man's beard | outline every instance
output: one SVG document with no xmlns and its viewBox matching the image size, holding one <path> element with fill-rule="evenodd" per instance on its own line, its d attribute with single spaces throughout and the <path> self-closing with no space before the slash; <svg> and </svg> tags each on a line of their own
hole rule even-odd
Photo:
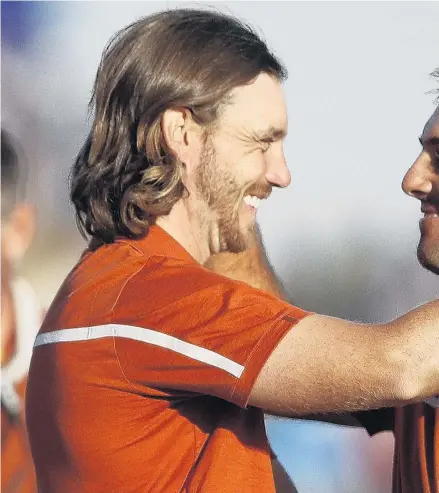
<svg viewBox="0 0 439 493">
<path fill-rule="evenodd" d="M 239 221 L 239 210 L 241 206 L 242 196 L 242 191 L 229 171 L 227 163 L 219 163 L 216 159 L 216 153 L 211 139 L 207 136 L 202 151 L 196 178 L 196 188 L 201 199 L 207 204 L 208 208 L 216 214 L 219 238 L 219 251 L 237 253 L 244 251 L 248 246 L 249 235 L 255 227 L 255 225 L 249 226 L 248 231 L 242 231 Z"/>
</svg>

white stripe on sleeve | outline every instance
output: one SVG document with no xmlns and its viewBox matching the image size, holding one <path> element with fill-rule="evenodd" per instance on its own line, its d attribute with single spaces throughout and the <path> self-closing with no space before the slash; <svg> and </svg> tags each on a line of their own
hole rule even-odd
<svg viewBox="0 0 439 493">
<path fill-rule="evenodd" d="M 98 339 L 108 337 L 117 337 L 126 338 L 153 345 L 162 347 L 196 360 L 221 369 L 239 378 L 244 370 L 243 366 L 230 359 L 225 357 L 220 354 L 210 350 L 184 341 L 170 335 L 149 329 L 135 326 L 112 324 L 95 326 L 56 330 L 56 331 L 40 334 L 36 337 L 34 348 L 44 345 L 67 342 L 74 342 Z"/>
</svg>

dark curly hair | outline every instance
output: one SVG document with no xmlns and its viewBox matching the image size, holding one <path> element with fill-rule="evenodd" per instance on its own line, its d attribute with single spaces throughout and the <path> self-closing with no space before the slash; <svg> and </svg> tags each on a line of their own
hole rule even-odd
<svg viewBox="0 0 439 493">
<path fill-rule="evenodd" d="M 85 238 L 91 236 L 98 243 L 112 243 L 118 235 L 135 239 L 146 234 L 155 217 L 168 214 L 173 206 L 186 192 L 181 179 L 181 165 L 167 147 L 161 131 L 161 119 L 164 111 L 172 107 L 188 108 L 196 122 L 208 129 L 215 121 L 221 108 L 233 88 L 249 83 L 264 71 L 282 81 L 288 76 L 285 67 L 268 49 L 264 41 L 248 26 L 231 16 L 207 10 L 178 9 L 161 12 L 141 19 L 119 32 L 105 49 L 97 74 L 90 106 L 93 112 L 92 128 L 74 164 L 71 176 L 71 199 L 75 205 L 78 227 Z"/>
</svg>

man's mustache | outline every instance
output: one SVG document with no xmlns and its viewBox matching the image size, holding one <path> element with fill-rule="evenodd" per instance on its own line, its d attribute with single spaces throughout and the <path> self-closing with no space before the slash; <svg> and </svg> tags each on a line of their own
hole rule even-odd
<svg viewBox="0 0 439 493">
<path fill-rule="evenodd" d="M 256 184 L 252 186 L 246 191 L 245 195 L 250 195 L 255 196 L 262 199 L 265 199 L 269 197 L 272 191 L 272 186 L 268 184 Z"/>
</svg>

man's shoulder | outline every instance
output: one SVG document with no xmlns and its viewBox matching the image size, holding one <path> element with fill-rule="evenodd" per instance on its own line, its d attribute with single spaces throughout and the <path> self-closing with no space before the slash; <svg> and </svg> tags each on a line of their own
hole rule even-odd
<svg viewBox="0 0 439 493">
<path fill-rule="evenodd" d="M 123 288 L 124 293 L 129 296 L 137 292 L 151 293 L 155 299 L 168 297 L 169 301 L 195 295 L 203 296 L 203 294 L 211 293 L 207 296 L 212 296 L 229 291 L 239 290 L 243 292 L 252 291 L 251 287 L 245 284 L 220 275 L 208 270 L 198 263 L 162 255 L 153 255 L 137 263 L 136 269 L 131 269 L 131 274 Z"/>
<path fill-rule="evenodd" d="M 145 259 L 143 263 L 138 265 L 137 271 L 133 273 L 123 289 L 128 292 L 141 290 L 150 290 L 159 295 L 169 295 L 174 298 L 197 294 L 201 297 L 233 294 L 241 299 L 248 298 L 254 298 L 261 300 L 282 302 L 272 295 L 255 288 L 241 281 L 235 280 L 212 271 L 198 263 L 162 255 L 155 255 Z"/>
<path fill-rule="evenodd" d="M 181 312 L 201 310 L 205 313 L 221 313 L 225 310 L 262 316 L 269 316 L 280 311 L 290 312 L 292 307 L 274 296 L 252 287 L 243 282 L 231 279 L 208 269 L 194 260 L 191 256 L 171 240 L 158 238 L 157 234 L 140 241 L 123 240 L 114 244 L 104 246 L 95 251 L 86 254 L 72 274 L 64 299 L 73 296 L 68 305 L 73 306 L 92 307 L 93 320 L 97 314 L 105 314 L 105 320 L 136 320 L 142 316 L 150 318 L 152 313 L 168 314 L 175 311 Z"/>
</svg>

